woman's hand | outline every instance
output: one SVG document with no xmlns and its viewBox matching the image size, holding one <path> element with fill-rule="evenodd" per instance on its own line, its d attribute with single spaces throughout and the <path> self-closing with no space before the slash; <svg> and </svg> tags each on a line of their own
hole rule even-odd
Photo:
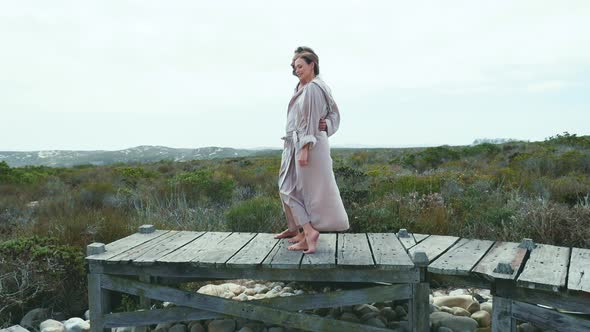
<svg viewBox="0 0 590 332">
<path fill-rule="evenodd" d="M 301 149 L 298 160 L 300 166 L 303 167 L 307 166 L 308 164 L 309 145 L 310 144 L 306 145 Z"/>
<path fill-rule="evenodd" d="M 322 131 L 326 131 L 327 133 L 327 125 L 325 119 L 320 119 L 319 124 L 319 130 Z"/>
</svg>

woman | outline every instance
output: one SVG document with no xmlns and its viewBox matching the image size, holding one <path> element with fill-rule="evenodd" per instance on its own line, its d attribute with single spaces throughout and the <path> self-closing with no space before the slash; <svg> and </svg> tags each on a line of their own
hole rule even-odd
<svg viewBox="0 0 590 332">
<path fill-rule="evenodd" d="M 277 238 L 295 236 L 299 227 L 304 230 L 292 240 L 297 241 L 288 250 L 304 250 L 305 254 L 315 253 L 320 231 L 343 231 L 349 228 L 348 220 L 333 173 L 328 140 L 328 133 L 337 131 L 339 123 L 339 112 L 327 85 L 319 77 L 319 59 L 313 50 L 306 48 L 298 48 L 292 62 L 293 74 L 299 78 L 299 82 L 288 106 L 286 133 L 279 177 L 279 191 L 289 228 L 277 236 Z M 319 120 L 328 118 L 327 132 L 321 131 L 318 126 Z"/>
</svg>

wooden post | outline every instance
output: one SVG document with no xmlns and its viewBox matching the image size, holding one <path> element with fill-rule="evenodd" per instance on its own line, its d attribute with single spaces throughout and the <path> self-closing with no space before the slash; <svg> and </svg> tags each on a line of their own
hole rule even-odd
<svg viewBox="0 0 590 332">
<path fill-rule="evenodd" d="M 429 283 L 426 278 L 426 271 L 429 261 L 426 253 L 422 251 L 418 251 L 414 255 L 413 259 L 415 266 L 420 269 L 420 282 L 411 284 L 412 292 L 412 297 L 410 300 L 409 311 L 409 323 L 413 332 L 426 332 L 430 331 L 430 311 L 429 294 L 430 290 Z"/>
<path fill-rule="evenodd" d="M 101 283 L 101 274 L 90 273 L 88 276 L 88 297 L 91 332 L 110 332 L 110 329 L 106 329 L 104 326 L 104 315 L 110 312 L 110 291 L 102 288 Z"/>
<path fill-rule="evenodd" d="M 144 309 L 150 309 L 151 305 L 151 299 L 144 296 L 140 296 L 140 307 Z M 152 279 L 149 275 L 143 274 L 139 276 L 139 281 L 141 281 L 147 283 L 151 283 L 151 279 Z"/>
<path fill-rule="evenodd" d="M 494 332 L 516 332 L 517 330 L 516 320 L 512 317 L 512 300 L 501 297 L 495 295 L 493 298 L 492 330 Z"/>
</svg>

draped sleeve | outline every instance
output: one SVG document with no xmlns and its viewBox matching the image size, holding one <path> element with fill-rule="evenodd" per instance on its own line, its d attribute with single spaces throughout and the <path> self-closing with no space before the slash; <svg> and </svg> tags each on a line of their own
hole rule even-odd
<svg viewBox="0 0 590 332">
<path fill-rule="evenodd" d="M 314 84 L 309 84 L 304 88 L 306 89 L 300 116 L 297 130 L 299 137 L 299 141 L 297 145 L 297 150 L 302 149 L 305 145 L 310 144 L 310 148 L 311 150 L 317 141 L 316 136 L 320 135 L 319 126 L 319 121 L 323 110 L 326 106 L 326 101 L 321 88 Z"/>
<path fill-rule="evenodd" d="M 331 110 L 328 114 L 325 119 L 327 127 L 327 134 L 328 136 L 332 136 L 338 130 L 340 122 L 340 115 L 338 107 L 336 103 L 332 100 L 331 109 Z"/>
</svg>

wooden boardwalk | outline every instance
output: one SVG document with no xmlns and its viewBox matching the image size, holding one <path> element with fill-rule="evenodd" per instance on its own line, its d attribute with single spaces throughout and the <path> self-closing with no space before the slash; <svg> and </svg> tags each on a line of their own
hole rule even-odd
<svg viewBox="0 0 590 332">
<path fill-rule="evenodd" d="M 542 304 L 572 311 L 590 311 L 590 250 L 537 244 L 527 239 L 521 243 L 501 242 L 422 234 L 412 234 L 402 229 L 399 233 L 322 234 L 316 254 L 308 255 L 286 249 L 287 240 L 274 240 L 273 234 L 255 233 L 199 232 L 155 230 L 150 226 L 142 226 L 139 232 L 109 244 L 92 244 L 88 247 L 89 279 L 89 299 L 93 331 L 109 327 L 151 324 L 161 322 L 215 318 L 225 314 L 308 330 L 369 331 L 386 331 L 386 329 L 306 315 L 298 310 L 401 299 L 410 299 L 409 328 L 414 331 L 428 331 L 428 288 L 430 280 L 437 279 L 448 282 L 490 288 L 494 295 L 494 331 L 516 331 L 515 319 L 528 321 L 558 330 L 590 330 L 590 322 L 534 305 Z M 241 302 L 186 292 L 165 285 L 201 279 L 238 279 L 243 278 L 274 280 L 381 283 L 381 286 L 352 291 L 255 301 Z M 174 303 L 182 307 L 160 310 L 156 316 L 147 312 L 109 313 L 108 295 L 111 290 Z"/>
</svg>

